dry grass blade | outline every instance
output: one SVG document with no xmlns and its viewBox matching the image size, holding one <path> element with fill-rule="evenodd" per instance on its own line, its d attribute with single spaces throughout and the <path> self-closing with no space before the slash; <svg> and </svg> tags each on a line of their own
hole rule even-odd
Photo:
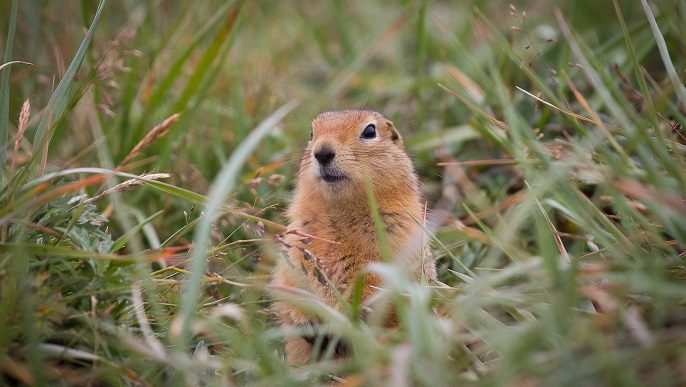
<svg viewBox="0 0 686 387">
<path fill-rule="evenodd" d="M 623 311 L 621 316 L 625 321 L 631 335 L 642 347 L 651 347 L 655 342 L 655 338 L 651 332 L 645 320 L 641 315 L 641 311 L 635 306 L 631 306 Z"/>
<path fill-rule="evenodd" d="M 657 192 L 653 189 L 635 182 L 624 180 L 619 180 L 615 182 L 615 186 L 626 195 L 643 200 L 656 200 L 665 205 L 686 215 L 686 198 L 667 192 Z"/>
<path fill-rule="evenodd" d="M 570 264 L 571 260 L 561 239 L 560 234 L 553 223 L 542 205 L 538 199 L 534 195 L 533 197 L 537 206 L 541 212 L 545 220 L 547 225 L 550 229 L 560 254 L 565 264 Z"/>
<path fill-rule="evenodd" d="M 601 122 L 599 117 L 597 113 L 593 110 L 587 100 L 578 90 L 574 85 L 569 77 L 565 73 L 565 79 L 568 85 L 575 96 L 579 102 L 589 114 L 591 114 L 596 122 Z M 617 128 L 616 126 L 607 125 L 607 124 L 598 125 L 598 126 L 602 132 L 617 151 L 617 152 L 621 154 L 626 158 L 628 158 L 623 148 L 606 128 L 606 127 L 610 127 Z"/>
<path fill-rule="evenodd" d="M 124 165 L 137 156 L 140 151 L 154 141 L 159 138 L 166 134 L 169 129 L 181 116 L 177 113 L 176 113 L 165 120 L 150 131 L 133 149 L 123 160 L 118 166 L 117 170 L 121 169 Z"/>
<path fill-rule="evenodd" d="M 35 385 L 34 379 L 29 370 L 27 365 L 18 362 L 8 357 L 6 357 L 0 361 L 0 370 L 5 373 L 5 375 L 9 376 L 24 384 L 29 385 Z"/>
<path fill-rule="evenodd" d="M 140 176 L 140 179 L 130 179 L 123 182 L 111 188 L 106 190 L 99 194 L 93 197 L 86 200 L 83 204 L 88 204 L 103 197 L 108 195 L 113 192 L 119 192 L 127 190 L 135 186 L 138 186 L 144 184 L 145 180 L 155 180 L 167 178 L 172 175 L 165 173 L 154 173 L 152 174 L 144 174 Z"/>
<path fill-rule="evenodd" d="M 447 92 L 475 111 L 480 113 L 481 115 L 485 117 L 494 124 L 500 128 L 504 130 L 510 130 L 507 124 L 493 117 L 477 107 L 473 104 L 457 93 L 451 90 L 439 82 L 438 84 L 439 87 Z"/>
<path fill-rule="evenodd" d="M 12 161 L 10 169 L 10 178 L 16 167 L 16 162 L 18 154 L 19 147 L 24 137 L 25 132 L 28 126 L 28 121 L 30 114 L 30 102 L 27 98 L 23 105 L 20 113 L 18 127 L 18 131 L 15 139 L 14 150 Z"/>
<path fill-rule="evenodd" d="M 613 62 L 612 68 L 615 73 L 619 78 L 622 83 L 623 87 L 623 92 L 627 100 L 631 102 L 638 111 L 644 110 L 646 102 L 643 96 L 640 92 L 636 90 L 628 79 L 623 73 L 617 64 Z"/>
<path fill-rule="evenodd" d="M 412 348 L 408 343 L 398 345 L 392 353 L 390 377 L 391 383 L 389 384 L 399 387 L 409 386 L 409 379 L 408 374 L 410 369 L 410 364 L 412 357 Z"/>
<path fill-rule="evenodd" d="M 459 220 L 455 220 L 453 223 L 457 230 L 465 235 L 470 239 L 479 241 L 487 245 L 491 245 L 491 241 L 488 235 L 480 231 L 473 228 L 467 227 L 463 222 Z"/>
<path fill-rule="evenodd" d="M 466 161 L 444 162 L 440 162 L 436 164 L 439 166 L 446 166 L 450 165 L 455 166 L 491 166 L 512 165 L 516 165 L 520 164 L 520 161 L 513 159 L 491 159 L 487 160 L 472 160 Z"/>
<path fill-rule="evenodd" d="M 460 220 L 462 224 L 466 226 L 474 224 L 478 221 L 494 215 L 520 203 L 524 202 L 528 197 L 528 193 L 525 191 L 520 191 L 509 196 L 504 200 L 496 205 L 488 207 L 481 211 L 476 213 L 472 216 L 470 215 Z"/>
<path fill-rule="evenodd" d="M 29 62 L 19 61 L 11 61 L 0 65 L 0 70 L 2 70 L 6 67 L 15 64 L 25 64 L 30 65 L 32 66 L 33 64 Z"/>
<path fill-rule="evenodd" d="M 446 65 L 445 67 L 448 74 L 456 80 L 467 92 L 473 100 L 480 104 L 484 102 L 485 98 L 485 93 L 483 89 L 473 80 L 467 75 L 461 71 L 457 68 L 451 65 Z"/>
<path fill-rule="evenodd" d="M 133 283 L 131 289 L 131 298 L 136 319 L 143 334 L 145 342 L 149 345 L 150 349 L 155 352 L 156 356 L 159 358 L 165 358 L 165 353 L 164 347 L 162 344 L 155 336 L 154 332 L 151 328 L 145 313 L 145 308 L 142 296 L 142 292 L 140 287 L 137 283 Z"/>
<path fill-rule="evenodd" d="M 577 114 L 573 112 L 562 109 L 542 99 L 523 89 L 518 86 L 514 86 L 519 90 L 524 93 L 542 103 L 562 113 L 566 114 L 586 123 L 591 124 L 595 126 L 599 126 L 610 127 L 616 129 L 620 129 L 613 125 L 603 123 L 599 121 L 595 121 L 586 117 Z"/>
</svg>

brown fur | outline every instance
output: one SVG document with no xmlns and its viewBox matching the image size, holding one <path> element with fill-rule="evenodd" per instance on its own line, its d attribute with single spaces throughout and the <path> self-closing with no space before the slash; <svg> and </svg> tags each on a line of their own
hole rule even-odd
<svg viewBox="0 0 686 387">
<path fill-rule="evenodd" d="M 369 263 L 382 261 L 365 186 L 365 180 L 371 183 L 381 217 L 384 223 L 392 258 L 407 260 L 416 273 L 422 273 L 421 255 L 427 257 L 422 270 L 430 280 L 436 277 L 434 262 L 427 256 L 428 249 L 421 241 L 421 229 L 407 212 L 417 219 L 423 219 L 424 207 L 420 199 L 418 180 L 411 161 L 404 149 L 402 139 L 393 124 L 378 113 L 370 111 L 348 110 L 321 113 L 312 123 L 313 134 L 302 158 L 294 198 L 287 213 L 292 222 L 289 227 L 339 244 L 314 239 L 304 242 L 301 236 L 289 233 L 285 240 L 288 244 L 309 250 L 321 262 L 321 266 L 306 257 L 302 250 L 292 247 L 287 250 L 290 263 L 279 261 L 271 284 L 300 288 L 312 293 L 334 308 L 338 308 L 336 298 L 328 285 L 323 285 L 315 272 L 321 269 L 346 300 L 350 298 L 356 279 Z M 316 324 L 315 318 L 287 301 L 276 301 L 273 309 L 282 326 L 307 326 Z M 312 339 L 294 337 L 286 339 L 286 357 L 290 363 L 306 363 L 311 359 Z M 362 300 L 366 300 L 384 283 L 376 273 L 365 273 L 363 279 Z M 336 154 L 327 166 L 316 159 L 315 154 L 327 148 Z M 369 123 L 376 126 L 376 138 L 370 139 L 361 138 L 361 133 Z M 321 176 L 327 174 L 345 177 L 335 182 L 325 182 Z M 386 325 L 395 325 L 396 319 L 392 313 L 387 315 Z"/>
</svg>

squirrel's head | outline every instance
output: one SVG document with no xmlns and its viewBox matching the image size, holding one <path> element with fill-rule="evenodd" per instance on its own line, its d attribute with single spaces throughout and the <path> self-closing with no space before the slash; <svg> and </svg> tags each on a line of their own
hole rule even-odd
<svg viewBox="0 0 686 387">
<path fill-rule="evenodd" d="M 305 152 L 301 166 L 300 177 L 303 183 L 310 187 L 314 186 L 328 199 L 356 198 L 362 194 L 361 199 L 366 198 L 366 186 L 371 185 L 378 197 L 379 191 L 406 190 L 416 190 L 416 179 L 411 162 L 404 150 L 402 138 L 393 123 L 377 112 L 362 110 L 345 110 L 321 113 L 312 123 L 312 136 Z"/>
</svg>

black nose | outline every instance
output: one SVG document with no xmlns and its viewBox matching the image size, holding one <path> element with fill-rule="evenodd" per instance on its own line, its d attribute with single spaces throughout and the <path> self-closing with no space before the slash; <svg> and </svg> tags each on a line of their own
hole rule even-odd
<svg viewBox="0 0 686 387">
<path fill-rule="evenodd" d="M 326 165 L 330 163 L 333 159 L 335 157 L 335 153 L 334 150 L 328 147 L 322 147 L 314 153 L 314 156 L 317 161 L 322 165 Z"/>
</svg>

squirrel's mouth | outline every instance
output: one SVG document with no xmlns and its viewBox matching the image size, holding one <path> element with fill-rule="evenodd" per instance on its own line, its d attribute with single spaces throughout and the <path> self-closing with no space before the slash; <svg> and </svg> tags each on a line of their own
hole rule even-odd
<svg viewBox="0 0 686 387">
<path fill-rule="evenodd" d="M 338 175 L 333 175 L 323 174 L 321 177 L 321 179 L 327 183 L 333 183 L 338 182 L 345 179 L 347 177 Z"/>
<path fill-rule="evenodd" d="M 317 174 L 320 179 L 327 183 L 334 183 L 338 182 L 347 178 L 343 173 L 334 169 L 328 168 L 320 168 Z"/>
</svg>

